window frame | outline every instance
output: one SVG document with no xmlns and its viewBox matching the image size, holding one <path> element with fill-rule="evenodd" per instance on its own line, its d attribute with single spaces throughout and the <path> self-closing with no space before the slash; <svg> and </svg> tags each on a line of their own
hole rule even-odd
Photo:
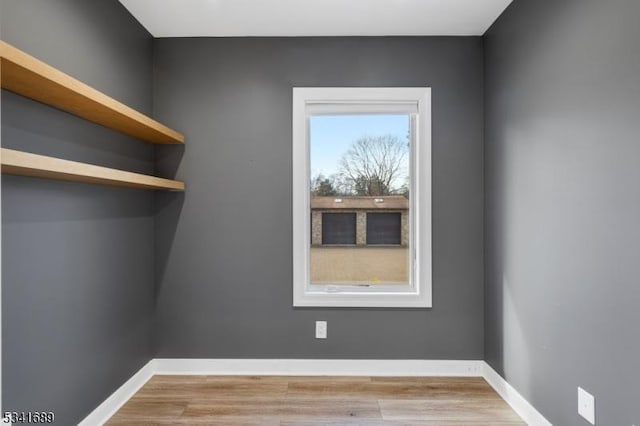
<svg viewBox="0 0 640 426">
<path fill-rule="evenodd" d="M 293 273 L 293 307 L 379 307 L 402 308 L 432 308 L 432 256 L 431 113 L 431 89 L 427 87 L 351 87 L 347 88 L 293 87 L 292 154 Z M 410 284 L 400 288 L 389 286 L 319 286 L 310 284 L 310 195 L 309 118 L 311 114 L 408 113 L 409 108 L 415 108 L 415 119 L 412 123 L 414 137 L 410 152 L 412 179 L 410 201 Z"/>
</svg>

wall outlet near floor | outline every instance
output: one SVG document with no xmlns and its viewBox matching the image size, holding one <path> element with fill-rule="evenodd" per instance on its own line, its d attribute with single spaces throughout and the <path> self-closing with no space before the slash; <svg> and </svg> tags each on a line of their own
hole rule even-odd
<svg viewBox="0 0 640 426">
<path fill-rule="evenodd" d="M 594 396 L 589 393 L 582 388 L 578 387 L 578 414 L 593 425 L 595 425 L 595 400 Z"/>
<path fill-rule="evenodd" d="M 327 337 L 327 321 L 316 321 L 315 336 L 318 339 L 326 339 Z"/>
</svg>

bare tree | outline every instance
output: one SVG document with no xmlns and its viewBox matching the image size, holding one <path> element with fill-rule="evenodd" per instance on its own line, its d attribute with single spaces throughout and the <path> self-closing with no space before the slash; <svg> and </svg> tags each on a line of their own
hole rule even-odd
<svg viewBox="0 0 640 426">
<path fill-rule="evenodd" d="M 408 143 L 392 135 L 370 137 L 361 137 L 355 141 L 341 159 L 339 171 L 344 178 L 351 183 L 354 192 L 358 195 L 388 195 L 401 192 L 401 186 L 406 179 L 408 173 L 406 161 L 408 154 Z"/>
</svg>

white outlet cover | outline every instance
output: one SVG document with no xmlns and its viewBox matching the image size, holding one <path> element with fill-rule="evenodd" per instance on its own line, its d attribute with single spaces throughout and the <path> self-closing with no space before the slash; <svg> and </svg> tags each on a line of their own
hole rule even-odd
<svg viewBox="0 0 640 426">
<path fill-rule="evenodd" d="M 327 321 L 316 321 L 316 330 L 315 337 L 318 339 L 326 339 L 327 337 Z"/>
<path fill-rule="evenodd" d="M 578 387 L 578 414 L 593 425 L 595 425 L 595 400 L 594 396 L 589 393 L 582 388 Z"/>
</svg>

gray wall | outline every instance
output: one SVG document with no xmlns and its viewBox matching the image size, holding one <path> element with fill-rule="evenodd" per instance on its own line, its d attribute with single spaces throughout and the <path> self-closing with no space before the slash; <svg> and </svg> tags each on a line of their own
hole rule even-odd
<svg viewBox="0 0 640 426">
<path fill-rule="evenodd" d="M 481 359 L 483 352 L 483 206 L 482 167 L 483 89 L 483 50 L 481 37 L 433 38 L 160 39 L 155 42 L 154 110 L 159 118 L 167 120 L 185 132 L 188 141 L 177 175 L 189 183 L 184 197 L 162 194 L 157 198 L 156 237 L 157 326 L 155 336 L 158 357 L 216 357 Z M 291 148 L 292 86 L 431 86 L 433 90 L 433 245 L 434 261 L 432 310 L 354 309 L 292 309 Z M 157 152 L 161 171 L 170 174 L 177 166 L 164 157 L 175 158 L 175 147 L 160 147 Z M 314 340 L 315 319 L 328 320 L 329 339 Z"/>
<path fill-rule="evenodd" d="M 486 359 L 555 425 L 585 425 L 577 415 L 577 385 L 595 394 L 597 425 L 640 425 L 640 391 L 637 364 L 640 357 L 640 285 L 640 189 L 640 119 L 640 2 L 633 0 L 516 0 L 486 35 L 485 137 L 486 245 Z"/>
<path fill-rule="evenodd" d="M 153 195 L 149 192 L 4 175 L 2 179 L 2 265 L 3 409 L 14 411 L 54 411 L 59 424 L 76 424 L 151 358 L 151 330 L 154 292 L 153 277 Z M 0 38 L 146 113 L 151 110 L 152 39 L 118 2 L 110 0 L 2 0 L 0 12 Z M 2 91 L 2 146 L 103 165 L 145 172 L 153 172 L 153 150 L 151 146 L 16 95 Z"/>
</svg>

